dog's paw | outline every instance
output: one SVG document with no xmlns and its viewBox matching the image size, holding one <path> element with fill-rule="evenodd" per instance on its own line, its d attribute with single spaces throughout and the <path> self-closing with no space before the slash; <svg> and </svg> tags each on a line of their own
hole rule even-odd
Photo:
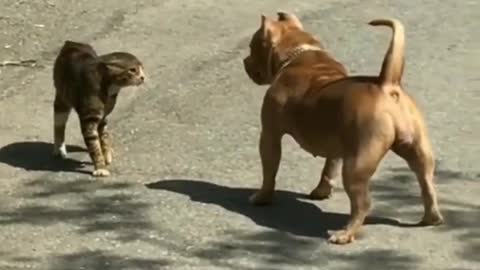
<svg viewBox="0 0 480 270">
<path fill-rule="evenodd" d="M 433 226 L 440 225 L 444 223 L 444 219 L 440 213 L 438 212 L 431 212 L 433 213 L 425 214 L 424 216 L 420 222 L 419 225 L 426 226 Z"/>
<path fill-rule="evenodd" d="M 261 191 L 258 191 L 249 198 L 250 203 L 257 206 L 261 206 L 271 204 L 271 203 L 273 199 L 273 192 L 266 192 L 259 190 Z"/>
<path fill-rule="evenodd" d="M 343 245 L 351 243 L 355 240 L 354 234 L 351 232 L 347 230 L 339 230 L 341 231 L 336 231 L 332 233 L 328 240 L 328 242 L 334 244 Z"/>
<path fill-rule="evenodd" d="M 95 177 L 106 177 L 110 176 L 110 172 L 106 169 L 97 169 L 93 171 L 92 174 Z"/>
<path fill-rule="evenodd" d="M 320 187 L 320 188 L 318 187 L 311 191 L 311 192 L 308 196 L 309 199 L 314 200 L 324 200 L 330 198 L 332 195 L 332 188 L 330 188 L 324 187 L 326 188 Z"/>
</svg>

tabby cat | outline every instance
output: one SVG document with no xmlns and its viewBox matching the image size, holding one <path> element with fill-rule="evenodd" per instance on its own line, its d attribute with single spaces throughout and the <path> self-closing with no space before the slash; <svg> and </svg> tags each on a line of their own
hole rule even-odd
<svg viewBox="0 0 480 270">
<path fill-rule="evenodd" d="M 73 107 L 79 117 L 82 134 L 90 156 L 93 162 L 94 168 L 92 175 L 99 177 L 111 175 L 106 167 L 112 162 L 111 136 L 107 131 L 107 116 L 111 113 L 115 106 L 118 94 L 121 88 L 131 86 L 137 86 L 143 83 L 145 78 L 143 64 L 132 54 L 125 52 L 115 52 L 99 56 L 90 45 L 66 40 L 55 61 L 53 71 L 53 79 L 55 88 L 54 111 L 54 155 L 65 158 L 67 154 L 65 143 L 65 131 L 68 118 Z"/>
</svg>

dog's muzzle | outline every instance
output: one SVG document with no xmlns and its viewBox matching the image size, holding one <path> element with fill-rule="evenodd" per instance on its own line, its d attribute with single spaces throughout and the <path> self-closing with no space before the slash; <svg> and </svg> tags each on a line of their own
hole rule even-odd
<svg viewBox="0 0 480 270">
<path fill-rule="evenodd" d="M 244 68 L 247 74 L 251 80 L 255 83 L 259 85 L 263 85 L 267 83 L 262 73 L 259 69 L 259 68 L 252 59 L 251 56 L 247 56 L 247 57 L 243 59 Z"/>
</svg>

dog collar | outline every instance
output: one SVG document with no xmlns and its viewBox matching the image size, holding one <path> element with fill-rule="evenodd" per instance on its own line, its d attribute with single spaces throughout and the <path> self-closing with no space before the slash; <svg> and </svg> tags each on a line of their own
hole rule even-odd
<svg viewBox="0 0 480 270">
<path fill-rule="evenodd" d="M 303 53 L 309 51 L 323 51 L 324 49 L 318 46 L 310 44 L 303 44 L 296 47 L 292 50 L 287 53 L 285 59 L 281 59 L 280 62 L 280 67 L 276 73 L 278 74 L 278 73 L 292 62 L 299 56 Z"/>
<path fill-rule="evenodd" d="M 324 51 L 324 49 L 318 46 L 310 44 L 303 44 L 296 47 L 290 51 L 286 54 L 284 59 L 280 59 L 280 65 L 278 69 L 274 74 L 273 70 L 273 66 L 272 66 L 274 62 L 272 61 L 273 53 L 275 47 L 272 47 L 269 54 L 267 68 L 268 66 L 267 74 L 268 72 L 270 79 L 271 77 L 273 82 L 278 76 L 284 68 L 285 68 L 290 64 L 299 56 L 303 53 L 309 51 Z"/>
</svg>

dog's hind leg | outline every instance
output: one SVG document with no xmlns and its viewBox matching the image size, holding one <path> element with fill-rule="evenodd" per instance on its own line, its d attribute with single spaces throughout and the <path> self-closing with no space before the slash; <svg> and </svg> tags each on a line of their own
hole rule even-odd
<svg viewBox="0 0 480 270">
<path fill-rule="evenodd" d="M 354 241 L 355 235 L 363 224 L 366 217 L 369 213 L 371 205 L 371 201 L 369 193 L 369 182 L 371 177 L 374 173 L 379 163 L 386 153 L 390 145 L 387 144 L 385 139 L 371 137 L 365 142 L 353 147 L 345 156 L 343 160 L 343 166 L 342 170 L 343 184 L 345 190 L 350 200 L 350 219 L 345 229 L 340 231 L 334 232 L 329 239 L 329 242 L 337 244 L 346 244 Z"/>
<path fill-rule="evenodd" d="M 334 179 L 338 177 L 341 166 L 341 159 L 327 158 L 322 171 L 321 178 L 316 188 L 312 190 L 310 194 L 309 193 L 309 198 L 313 200 L 321 200 L 329 198 L 331 196 L 333 188 L 333 183 Z"/>
<path fill-rule="evenodd" d="M 279 166 L 281 157 L 281 136 L 265 130 L 262 130 L 259 146 L 259 150 L 261 158 L 263 175 L 263 180 L 261 188 L 255 194 L 250 197 L 250 202 L 256 205 L 265 205 L 271 203 L 273 197 L 275 186 L 275 181 L 276 175 L 278 171 Z"/>
<path fill-rule="evenodd" d="M 392 150 L 406 161 L 411 170 L 415 173 L 421 189 L 421 193 L 424 206 L 424 215 L 420 225 L 437 225 L 443 223 L 443 218 L 439 210 L 436 193 L 434 186 L 434 176 L 435 162 L 431 147 L 430 142 L 426 134 L 421 134 L 417 140 L 410 144 L 400 144 L 392 146 Z"/>
</svg>

